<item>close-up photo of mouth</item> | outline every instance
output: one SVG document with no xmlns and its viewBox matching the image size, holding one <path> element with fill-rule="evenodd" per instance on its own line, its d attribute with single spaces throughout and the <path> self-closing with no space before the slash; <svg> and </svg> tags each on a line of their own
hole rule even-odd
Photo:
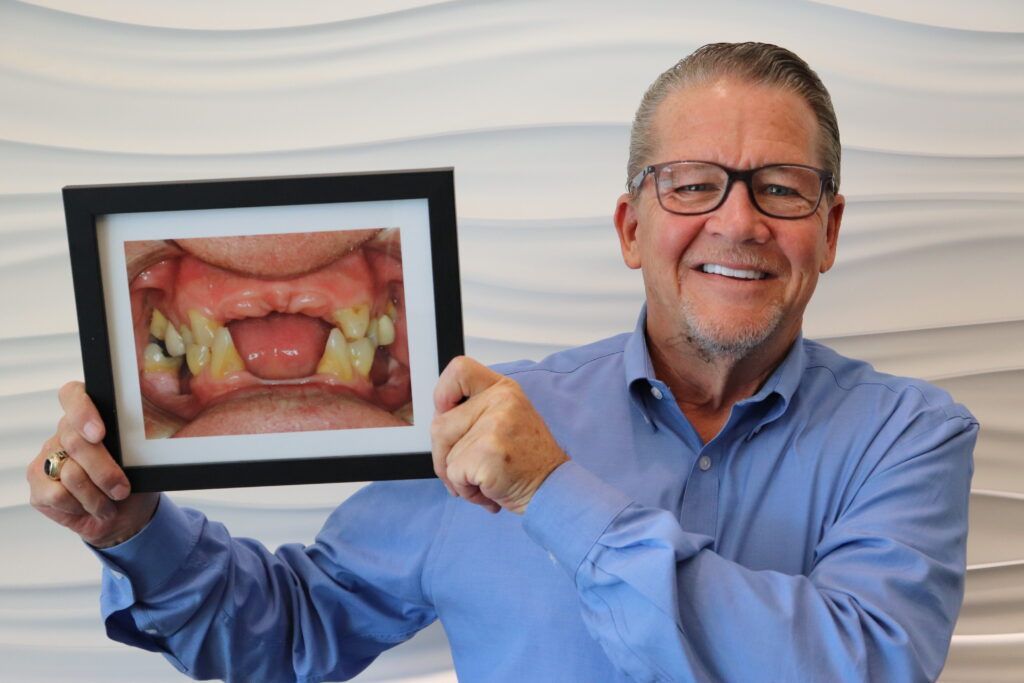
<svg viewBox="0 0 1024 683">
<path fill-rule="evenodd" d="M 251 434 L 412 425 L 409 349 L 399 228 L 377 228 L 321 232 L 125 242 L 136 356 L 147 439 L 232 434 Z"/>
</svg>

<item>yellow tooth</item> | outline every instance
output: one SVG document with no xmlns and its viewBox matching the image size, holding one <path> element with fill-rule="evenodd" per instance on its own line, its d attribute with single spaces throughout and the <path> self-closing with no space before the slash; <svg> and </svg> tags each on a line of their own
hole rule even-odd
<svg viewBox="0 0 1024 683">
<path fill-rule="evenodd" d="M 332 328 L 327 341 L 323 355 L 317 367 L 317 374 L 331 374 L 346 382 L 352 380 L 352 365 L 348 345 L 341 331 L 337 328 Z"/>
<path fill-rule="evenodd" d="M 389 301 L 385 310 L 386 313 L 391 319 L 393 322 L 397 317 L 397 311 L 393 302 Z"/>
<path fill-rule="evenodd" d="M 235 347 L 229 331 L 226 327 L 221 327 L 216 330 L 211 348 L 210 368 L 211 376 L 215 379 L 221 379 L 229 373 L 244 370 L 244 364 Z"/>
<path fill-rule="evenodd" d="M 334 318 L 341 330 L 349 340 L 353 340 L 365 337 L 369 322 L 369 305 L 364 304 L 337 310 L 334 313 Z"/>
<path fill-rule="evenodd" d="M 368 377 L 373 363 L 375 353 L 375 349 L 371 341 L 364 337 L 351 342 L 349 346 L 349 350 L 353 366 L 358 374 L 364 377 Z"/>
<path fill-rule="evenodd" d="M 377 334 L 377 343 L 381 346 L 387 346 L 394 342 L 395 338 L 395 329 L 392 318 L 387 315 L 383 315 L 378 319 Z"/>
<path fill-rule="evenodd" d="M 187 347 L 195 343 L 193 337 L 192 333 L 187 324 L 182 323 L 178 330 L 187 349 Z"/>
<path fill-rule="evenodd" d="M 186 354 L 186 346 L 180 333 L 175 328 L 173 324 L 169 323 L 166 326 L 165 344 L 168 354 L 173 357 L 180 357 Z"/>
<path fill-rule="evenodd" d="M 214 337 L 218 329 L 219 325 L 205 316 L 197 310 L 193 309 L 188 312 L 194 342 L 198 344 L 213 347 Z"/>
<path fill-rule="evenodd" d="M 163 340 L 165 336 L 165 332 L 168 322 L 166 318 L 159 309 L 154 309 L 153 312 L 149 329 L 150 334 L 157 339 Z"/>
<path fill-rule="evenodd" d="M 195 344 L 192 344 L 187 347 L 186 358 L 187 364 L 190 371 L 193 376 L 198 376 L 203 369 L 209 364 L 211 355 L 209 347 Z"/>
<path fill-rule="evenodd" d="M 181 358 L 170 358 L 165 355 L 159 345 L 150 342 L 145 348 L 143 352 L 143 367 L 146 372 L 176 372 L 180 369 L 181 363 Z"/>
<path fill-rule="evenodd" d="M 374 318 L 371 319 L 366 332 L 366 337 L 371 343 L 375 349 L 379 344 L 378 339 L 378 319 Z"/>
</svg>

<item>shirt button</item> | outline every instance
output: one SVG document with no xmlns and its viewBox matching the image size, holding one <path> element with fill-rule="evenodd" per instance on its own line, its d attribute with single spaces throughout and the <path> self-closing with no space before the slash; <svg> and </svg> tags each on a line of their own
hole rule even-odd
<svg viewBox="0 0 1024 683">
<path fill-rule="evenodd" d="M 125 576 L 121 573 L 117 571 L 111 570 L 110 572 L 113 578 L 117 580 L 121 580 L 125 579 Z"/>
<path fill-rule="evenodd" d="M 157 629 L 153 628 L 147 628 L 143 631 L 147 634 L 152 635 L 156 635 L 159 633 Z"/>
<path fill-rule="evenodd" d="M 706 456 L 699 457 L 698 466 L 701 471 L 706 471 L 710 469 L 712 464 L 710 457 Z"/>
<path fill-rule="evenodd" d="M 650 391 L 652 395 L 655 399 L 660 400 L 663 398 L 663 394 L 661 390 L 656 386 L 652 386 Z"/>
</svg>

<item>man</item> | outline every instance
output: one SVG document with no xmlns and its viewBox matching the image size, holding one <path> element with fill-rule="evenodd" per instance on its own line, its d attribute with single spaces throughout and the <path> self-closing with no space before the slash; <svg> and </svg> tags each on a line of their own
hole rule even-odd
<svg viewBox="0 0 1024 683">
<path fill-rule="evenodd" d="M 819 276 L 833 265 L 845 201 L 839 193 L 839 135 L 828 94 L 812 70 L 794 54 L 775 46 L 750 43 L 706 45 L 658 78 L 643 99 L 633 128 L 627 192 L 617 200 L 615 222 L 625 263 L 642 271 L 648 301 L 634 332 L 493 372 L 465 357 L 448 365 L 437 384 L 432 438 L 437 481 L 387 482 L 366 487 L 334 512 L 313 546 L 285 545 L 274 554 L 163 498 L 126 494 L 126 481 L 100 443 L 103 428 L 80 384 L 61 389 L 65 417 L 28 470 L 34 506 L 94 544 L 105 567 L 102 609 L 110 637 L 164 654 L 189 675 L 234 680 L 332 680 L 357 673 L 380 652 L 440 617 L 447 631 L 460 679 L 470 681 L 911 681 L 936 679 L 942 667 L 962 596 L 971 458 L 978 423 L 942 391 L 918 381 L 887 376 L 800 337 L 802 316 Z M 70 453 L 56 482 L 43 474 L 44 460 L 59 447 Z"/>
</svg>

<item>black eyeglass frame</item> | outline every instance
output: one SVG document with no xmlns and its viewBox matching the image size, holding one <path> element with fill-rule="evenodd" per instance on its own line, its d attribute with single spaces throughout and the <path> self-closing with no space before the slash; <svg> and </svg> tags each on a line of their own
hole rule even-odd
<svg viewBox="0 0 1024 683">
<path fill-rule="evenodd" d="M 719 200 L 714 206 L 705 210 L 690 212 L 675 211 L 665 207 L 655 179 L 655 192 L 659 205 L 668 213 L 691 216 L 710 213 L 720 208 L 727 198 L 735 181 L 743 181 L 752 204 L 760 213 L 770 217 L 786 220 L 799 220 L 812 215 L 816 212 L 827 189 L 834 193 L 836 189 L 833 172 L 802 164 L 770 164 L 752 169 L 742 170 L 735 169 L 712 162 L 697 160 L 676 160 L 646 166 L 628 183 L 627 188 L 630 194 L 634 196 L 638 194 L 644 180 L 649 175 L 658 173 L 667 166 L 682 163 L 698 163 L 716 167 L 724 171 L 727 176 L 727 182 Z M 820 182 L 819 194 L 815 205 L 806 213 L 794 216 L 785 216 L 771 213 L 765 210 L 758 202 L 753 191 L 751 180 L 754 174 L 766 168 L 794 167 L 812 171 L 818 175 Z"/>
</svg>

